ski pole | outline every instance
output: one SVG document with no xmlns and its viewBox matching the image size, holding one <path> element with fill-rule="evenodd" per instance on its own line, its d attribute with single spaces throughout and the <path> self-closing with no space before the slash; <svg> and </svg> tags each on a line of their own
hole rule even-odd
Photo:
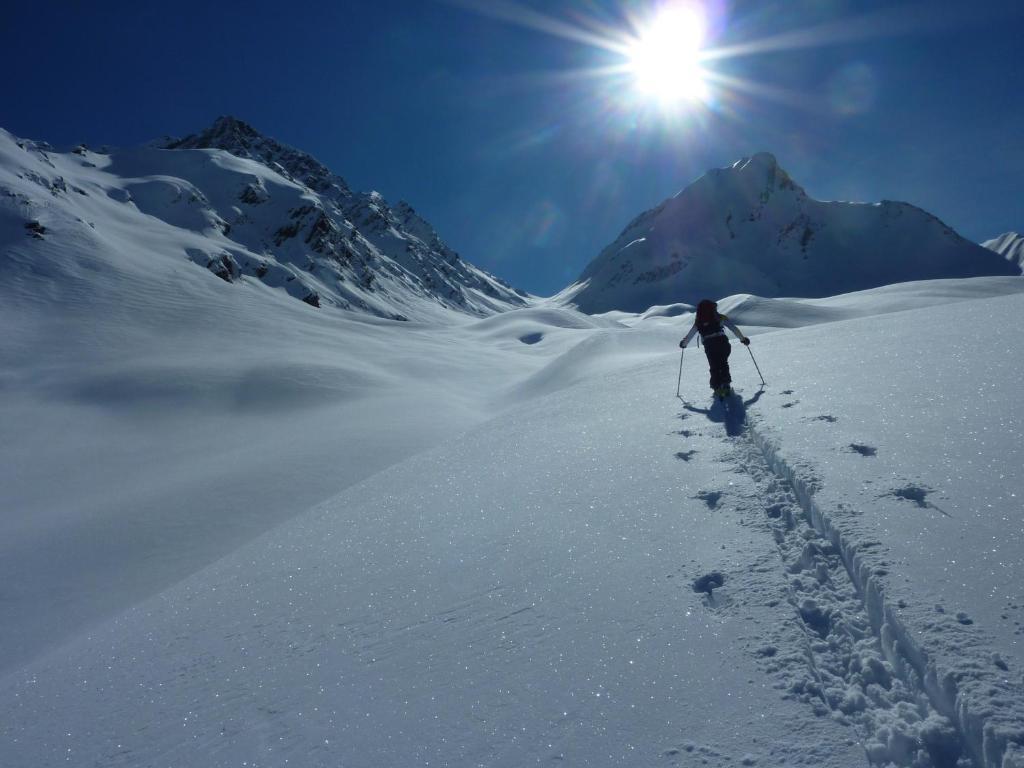
<svg viewBox="0 0 1024 768">
<path fill-rule="evenodd" d="M 749 345 L 746 345 L 756 369 L 762 382 L 763 387 L 767 385 L 762 375 L 751 350 L 750 349 Z"/>
<path fill-rule="evenodd" d="M 680 397 L 681 379 L 682 367 L 683 363 L 684 349 L 681 348 L 679 375 L 677 385 L 677 397 Z"/>
</svg>

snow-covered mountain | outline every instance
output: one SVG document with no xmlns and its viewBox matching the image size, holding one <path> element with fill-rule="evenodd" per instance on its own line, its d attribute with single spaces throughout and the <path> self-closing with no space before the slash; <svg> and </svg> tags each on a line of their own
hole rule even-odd
<svg viewBox="0 0 1024 768">
<path fill-rule="evenodd" d="M 996 238 L 982 242 L 982 246 L 1001 255 L 1024 272 L 1024 236 L 1014 232 L 1008 232 Z"/>
<path fill-rule="evenodd" d="M 88 257 L 98 269 L 131 252 L 134 258 L 194 262 L 230 284 L 246 278 L 281 290 L 316 307 L 329 305 L 395 319 L 422 317 L 441 308 L 481 316 L 525 304 L 526 295 L 461 259 L 406 202 L 391 207 L 378 193 L 354 193 L 342 179 L 309 155 L 264 136 L 237 118 L 223 117 L 201 133 L 181 139 L 165 139 L 143 147 L 119 151 L 94 151 L 81 145 L 69 153 L 58 153 L 44 143 L 20 140 L 0 129 L 0 241 L 7 259 L 29 270 L 52 272 L 74 269 L 72 263 Z M 73 257 L 60 253 L 60 245 L 73 244 Z"/>
<path fill-rule="evenodd" d="M 963 238 L 931 214 L 906 203 L 889 201 L 873 204 L 816 201 L 788 176 L 771 154 L 761 153 L 721 169 L 714 169 L 659 206 L 640 215 L 584 271 L 578 281 L 557 297 L 591 313 L 619 310 L 641 312 L 653 306 L 747 293 L 768 296 L 820 297 L 912 280 L 1018 274 L 1007 262 Z"/>
<path fill-rule="evenodd" d="M 529 306 L 472 318 L 515 303 L 463 282 L 483 273 L 445 258 L 428 224 L 348 186 L 310 159 L 227 120 L 210 133 L 129 151 L 61 153 L 0 133 L 0 618 L 0 767 L 286 765 L 364 768 L 395 765 L 772 766 L 943 768 L 1024 767 L 1024 543 L 1022 525 L 1024 426 L 1017 376 L 1024 362 L 1024 279 L 1018 276 L 916 282 L 821 299 L 726 297 L 721 306 L 748 333 L 767 386 L 746 354 L 732 358 L 737 397 L 710 401 L 705 361 L 675 347 L 693 315 L 679 303 L 638 314 L 588 316 L 563 306 Z M 375 276 L 370 286 L 351 285 L 360 263 L 327 248 L 347 238 Z M 301 301 L 307 289 L 359 311 L 316 310 Z M 424 285 L 437 271 L 466 299 L 460 305 Z M 267 272 L 246 271 L 258 255 Z"/>
</svg>

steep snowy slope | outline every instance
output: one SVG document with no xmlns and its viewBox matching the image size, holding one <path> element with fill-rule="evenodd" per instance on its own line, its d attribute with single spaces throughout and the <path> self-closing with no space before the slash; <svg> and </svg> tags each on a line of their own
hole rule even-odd
<svg viewBox="0 0 1024 768">
<path fill-rule="evenodd" d="M 1019 277 L 908 285 L 802 304 L 741 296 L 724 302 L 748 333 L 770 387 L 759 392 L 750 359 L 738 350 L 732 369 L 744 396 L 723 407 L 709 401 L 703 356 L 687 355 L 682 370 L 683 402 L 673 399 L 680 356 L 674 344 L 693 316 L 637 318 L 634 325 L 534 308 L 412 337 L 405 323 L 374 323 L 386 353 L 359 347 L 371 370 L 399 356 L 432 407 L 449 384 L 490 392 L 493 419 L 372 477 L 100 627 L 0 680 L 0 764 L 23 768 L 77 763 L 127 766 L 275 764 L 374 766 L 416 764 L 518 766 L 550 761 L 586 765 L 1018 768 L 1024 745 L 1024 524 L 1019 466 L 1024 422 L 1015 374 L 1020 369 L 1024 283 Z M 813 327 L 768 331 L 772 320 L 802 307 Z M 386 432 L 402 417 L 389 403 L 362 401 Z M 443 349 L 468 365 L 451 378 L 428 364 Z M 294 417 L 264 413 L 267 430 Z M 493 368 L 522 374 L 499 384 Z M 374 433 L 366 422 L 354 425 L 352 436 Z"/>
<path fill-rule="evenodd" d="M 578 281 L 556 298 L 591 313 L 619 310 L 641 312 L 652 306 L 746 293 L 770 297 L 783 296 L 821 297 L 910 280 L 1017 274 L 1011 266 L 974 243 L 967 242 L 936 218 L 909 204 L 889 201 L 874 204 L 813 201 L 779 166 L 772 155 L 764 153 L 742 160 L 729 168 L 712 170 L 671 199 L 637 217 L 584 271 Z"/>
<path fill-rule="evenodd" d="M 1024 272 L 1024 236 L 1014 232 L 1008 232 L 996 238 L 983 242 L 982 246 L 1002 255 L 1013 264 L 1017 265 Z"/>
<path fill-rule="evenodd" d="M 235 118 L 222 118 L 200 135 L 136 149 L 99 153 L 80 146 L 68 154 L 56 153 L 43 144 L 20 140 L 0 130 L 0 228 L 4 257 L 26 265 L 46 264 L 49 271 L 72 268 L 50 257 L 55 241 L 66 240 L 98 265 L 120 258 L 110 248 L 113 237 L 131 241 L 135 260 L 190 260 L 228 283 L 259 281 L 316 307 L 333 306 L 396 319 L 437 317 L 441 308 L 480 316 L 525 304 L 526 296 L 464 261 L 405 202 L 391 209 L 378 193 L 357 194 L 312 157 L 267 138 Z"/>
</svg>

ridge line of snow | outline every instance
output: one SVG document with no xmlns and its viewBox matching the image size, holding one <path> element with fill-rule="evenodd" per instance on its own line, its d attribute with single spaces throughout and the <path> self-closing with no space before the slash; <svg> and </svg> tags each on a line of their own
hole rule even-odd
<svg viewBox="0 0 1024 768">
<path fill-rule="evenodd" d="M 896 607 L 887 599 L 885 586 L 874 571 L 881 564 L 873 562 L 871 553 L 862 551 L 856 542 L 845 536 L 829 514 L 816 503 L 814 484 L 806 479 L 780 455 L 779 444 L 762 434 L 749 419 L 746 430 L 771 470 L 790 485 L 808 523 L 836 548 L 869 616 L 872 628 L 887 658 L 903 679 L 921 689 L 936 710 L 952 720 L 964 745 L 979 768 L 1018 768 L 1024 765 L 1024 725 L 1018 722 L 1015 729 L 1006 727 L 1006 718 L 999 718 L 1004 701 L 1013 699 L 1000 677 L 975 668 L 975 677 L 965 677 L 952 670 L 941 669 L 935 659 L 915 639 L 913 633 L 899 618 Z"/>
</svg>

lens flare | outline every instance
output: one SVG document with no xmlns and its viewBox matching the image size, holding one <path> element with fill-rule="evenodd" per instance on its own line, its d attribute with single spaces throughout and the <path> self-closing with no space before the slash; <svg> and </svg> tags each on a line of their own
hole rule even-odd
<svg viewBox="0 0 1024 768">
<path fill-rule="evenodd" d="M 755 80 L 741 74 L 743 69 L 725 65 L 747 57 L 765 56 L 952 27 L 970 19 L 969 9 L 936 12 L 932 3 L 902 3 L 857 15 L 842 15 L 844 3 L 832 0 L 797 3 L 755 3 L 741 16 L 730 0 L 611 0 L 607 3 L 578 3 L 582 8 L 555 16 L 521 0 L 437 0 L 467 11 L 563 40 L 590 51 L 591 61 L 579 66 L 522 75 L 521 80 L 533 87 L 541 85 L 561 89 L 567 100 L 557 119 L 565 120 L 575 109 L 625 143 L 637 132 L 656 125 L 680 136 L 679 127 L 702 129 L 714 117 L 724 117 L 739 122 L 747 118 L 757 101 L 772 102 L 813 114 L 857 115 L 873 108 L 879 83 L 875 73 L 866 67 L 851 66 L 834 77 L 824 98 L 788 84 L 785 80 Z M 761 25 L 772 30 L 766 36 L 756 34 Z M 761 24 L 764 16 L 771 16 L 771 24 Z"/>
<path fill-rule="evenodd" d="M 835 113 L 842 116 L 852 116 L 868 112 L 874 105 L 877 86 L 877 79 L 871 67 L 864 63 L 857 62 L 848 65 L 835 74 L 828 83 L 829 100 Z"/>
</svg>

